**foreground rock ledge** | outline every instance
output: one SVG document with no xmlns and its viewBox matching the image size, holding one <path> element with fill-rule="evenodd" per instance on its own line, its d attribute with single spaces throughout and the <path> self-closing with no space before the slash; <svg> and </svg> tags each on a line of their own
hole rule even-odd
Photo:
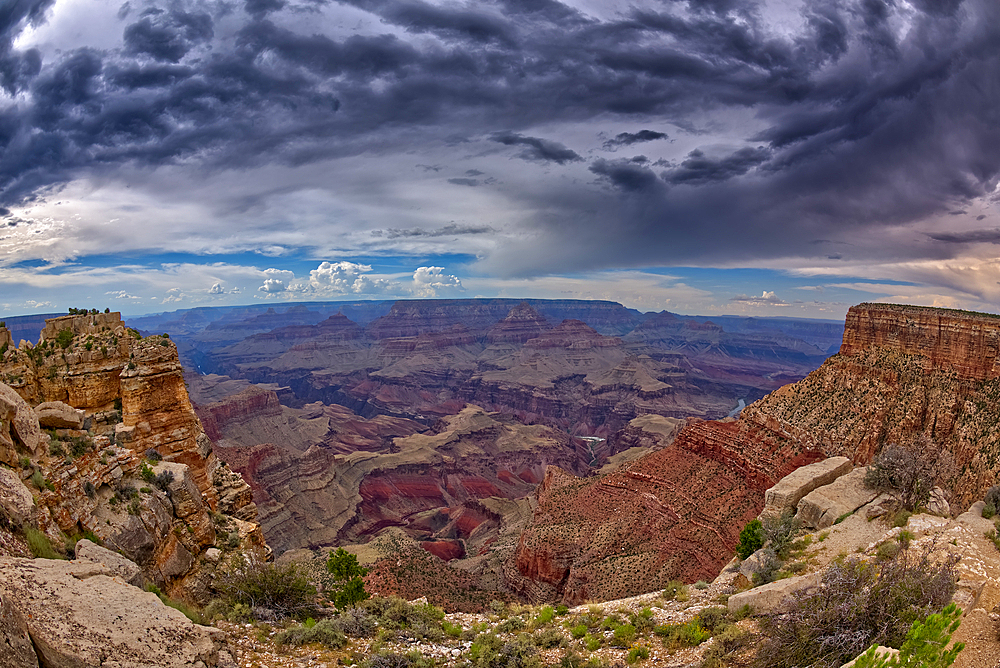
<svg viewBox="0 0 1000 668">
<path fill-rule="evenodd" d="M 127 584 L 104 565 L 82 561 L 72 562 L 42 559 L 0 558 L 0 587 L 4 606 L 23 619 L 41 665 L 50 668 L 112 667 L 117 668 L 235 668 L 220 631 L 191 623 L 181 612 L 166 606 L 154 595 Z"/>
</svg>

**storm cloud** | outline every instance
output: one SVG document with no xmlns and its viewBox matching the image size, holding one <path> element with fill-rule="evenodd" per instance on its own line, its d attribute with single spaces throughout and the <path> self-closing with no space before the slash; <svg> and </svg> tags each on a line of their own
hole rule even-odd
<svg viewBox="0 0 1000 668">
<path fill-rule="evenodd" d="M 86 191 L 114 185 L 147 211 L 182 194 L 194 212 L 176 226 L 178 242 L 243 253 L 250 237 L 268 246 L 320 257 L 330 248 L 425 255 L 430 247 L 460 238 L 481 272 L 496 275 L 531 276 L 579 268 L 853 262 L 947 259 L 969 244 L 995 244 L 999 222 L 989 199 L 1000 173 L 1000 88 L 992 84 L 1000 65 L 1000 5 L 993 0 L 895 3 L 878 0 L 804 1 L 799 9 L 771 8 L 750 0 L 641 1 L 618 13 L 551 0 L 435 4 L 418 0 L 245 0 L 132 0 L 89 42 L 79 37 L 57 50 L 49 42 L 61 36 L 53 0 L 15 0 L 0 7 L 0 204 L 19 216 L 25 208 L 51 206 L 71 183 Z M 114 240 L 124 251 L 160 248 L 165 242 L 134 225 Z M 44 256 L 69 241 L 22 239 L 14 261 Z M 947 227 L 947 212 L 961 210 L 984 221 L 981 231 Z M 607 153 L 640 144 L 643 155 L 614 160 Z M 292 284 L 271 276 L 259 290 L 280 293 Z M 840 244 L 835 254 L 815 243 L 818 238 Z M 912 227 L 906 242 L 881 243 Z M 101 213 L 101 221 L 122 216 L 121 207 Z M 86 7 L 88 0 L 67 0 L 64 8 Z"/>
</svg>

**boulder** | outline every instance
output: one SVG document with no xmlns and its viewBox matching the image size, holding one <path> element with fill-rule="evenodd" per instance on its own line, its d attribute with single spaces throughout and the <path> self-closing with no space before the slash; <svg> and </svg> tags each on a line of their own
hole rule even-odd
<svg viewBox="0 0 1000 668">
<path fill-rule="evenodd" d="M 833 457 L 822 461 L 798 468 L 765 492 L 765 506 L 761 516 L 779 516 L 788 511 L 794 512 L 800 500 L 815 489 L 833 482 L 841 476 L 851 471 L 854 466 L 847 457 Z"/>
<path fill-rule="evenodd" d="M 156 595 L 125 584 L 103 565 L 80 561 L 72 562 L 38 559 L 0 558 L 0 591 L 4 591 L 4 605 L 11 605 L 22 617 L 41 664 L 47 668 L 80 668 L 86 666 L 113 666 L 143 668 L 221 668 L 232 665 L 220 630 L 194 624 L 178 611 L 164 605 Z"/>
<path fill-rule="evenodd" d="M 993 521 L 982 517 L 982 511 L 985 504 L 984 501 L 978 501 L 970 507 L 968 511 L 959 515 L 956 519 L 959 522 L 970 528 L 975 534 L 980 535 L 996 529 Z"/>
<path fill-rule="evenodd" d="M 756 551 L 740 563 L 739 571 L 749 582 L 753 582 L 753 575 L 768 569 L 777 558 L 774 552 L 769 546 Z"/>
<path fill-rule="evenodd" d="M 61 401 L 43 402 L 34 408 L 38 419 L 39 425 L 44 428 L 63 429 L 82 429 L 85 415 L 83 410 L 76 409 Z"/>
<path fill-rule="evenodd" d="M 842 516 L 853 512 L 873 500 L 878 494 L 863 484 L 867 469 L 859 468 L 836 479 L 833 483 L 817 488 L 803 497 L 797 507 L 797 515 L 807 528 L 822 529 L 831 526 Z"/>
<path fill-rule="evenodd" d="M 950 506 L 947 500 L 945 492 L 939 487 L 934 487 L 931 492 L 927 507 L 930 513 L 944 517 L 950 517 L 951 513 Z"/>
<path fill-rule="evenodd" d="M 136 587 L 142 587 L 144 583 L 142 571 L 136 563 L 117 553 L 98 545 L 87 539 L 82 539 L 77 542 L 75 549 L 75 555 L 77 559 L 102 564 L 126 582 Z"/>
<path fill-rule="evenodd" d="M 733 614 L 748 605 L 754 613 L 770 612 L 790 601 L 795 593 L 819 585 L 821 581 L 821 573 L 813 573 L 805 575 L 783 579 L 732 595 L 728 600 L 728 608 Z"/>
<path fill-rule="evenodd" d="M 32 493 L 22 482 L 18 475 L 12 470 L 0 466 L 0 509 L 11 521 L 15 525 L 19 526 L 34 521 L 37 511 Z"/>
<path fill-rule="evenodd" d="M 0 382 L 0 395 L 3 399 L 5 405 L 14 405 L 15 413 L 11 422 L 5 420 L 4 424 L 13 427 L 9 431 L 10 435 L 20 441 L 21 445 L 31 453 L 36 453 L 41 445 L 42 435 L 35 412 L 12 388 Z M 9 464 L 14 464 L 14 461 L 8 461 Z"/>
</svg>

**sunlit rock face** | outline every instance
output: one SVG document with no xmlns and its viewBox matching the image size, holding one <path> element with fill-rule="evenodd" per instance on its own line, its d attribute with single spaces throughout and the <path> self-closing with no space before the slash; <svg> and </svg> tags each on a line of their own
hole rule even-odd
<svg viewBox="0 0 1000 668">
<path fill-rule="evenodd" d="M 219 543 L 227 549 L 264 545 L 251 492 L 244 481 L 216 458 L 187 395 L 176 347 L 165 335 L 145 337 L 125 327 L 117 313 L 72 315 L 47 320 L 36 345 L 25 342 L 4 352 L 0 375 L 13 385 L 0 384 L 1 407 L 13 416 L 0 441 L 1 461 L 17 470 L 23 486 L 31 486 L 38 503 L 31 520 L 57 544 L 88 531 L 138 564 L 147 579 L 170 592 L 200 600 L 208 595 L 214 566 L 202 559 L 205 552 Z M 48 429 L 40 431 L 39 419 Z"/>
</svg>

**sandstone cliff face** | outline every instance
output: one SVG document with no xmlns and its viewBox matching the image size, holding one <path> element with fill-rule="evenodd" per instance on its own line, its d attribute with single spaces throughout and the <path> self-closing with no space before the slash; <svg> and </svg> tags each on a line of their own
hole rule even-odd
<svg viewBox="0 0 1000 668">
<path fill-rule="evenodd" d="M 195 599 L 207 596 L 212 567 L 201 558 L 209 547 L 264 546 L 249 488 L 236 474 L 217 461 L 188 398 L 175 346 L 166 336 L 145 337 L 125 328 L 117 314 L 87 314 L 48 319 L 36 346 L 23 342 L 19 348 L 5 351 L 0 376 L 15 383 L 13 388 L 0 384 L 0 410 L 9 404 L 15 406 L 13 428 L 0 435 L 2 462 L 18 470 L 25 485 L 36 477 L 46 483 L 37 489 L 38 508 L 33 520 L 57 545 L 88 530 L 142 566 L 146 577 L 168 591 Z M 74 418 L 73 424 L 52 422 L 57 428 L 43 434 L 29 405 L 40 401 L 55 402 Z M 156 485 L 152 479 L 158 472 L 166 476 Z M 155 453 L 155 460 L 143 461 L 148 452 Z"/>
<path fill-rule="evenodd" d="M 1000 318 L 948 310 L 864 303 L 849 310 L 841 353 L 829 359 L 823 366 L 798 383 L 784 387 L 743 411 L 747 420 L 797 430 L 832 454 L 849 456 L 856 464 L 866 464 L 882 445 L 889 442 L 906 443 L 921 435 L 953 452 L 960 472 L 952 485 L 960 504 L 966 504 L 995 482 L 1000 469 L 1000 436 L 995 429 L 1000 413 L 997 407 L 1000 385 L 995 369 Z"/>
<path fill-rule="evenodd" d="M 1000 469 L 1000 408 L 1000 379 L 995 369 L 1000 318 L 939 309 L 863 304 L 850 309 L 841 351 L 804 379 L 781 388 L 745 409 L 738 421 L 690 422 L 671 445 L 595 479 L 576 480 L 552 473 L 540 490 L 537 514 L 523 535 L 508 575 L 512 586 L 537 600 L 582 600 L 623 594 L 622 583 L 643 582 L 634 592 L 658 586 L 667 578 L 695 579 L 714 575 L 730 554 L 740 528 L 763 508 L 763 492 L 784 475 L 801 465 L 830 456 L 846 456 L 858 465 L 867 464 L 880 447 L 889 442 L 906 443 L 920 436 L 954 453 L 958 472 L 951 485 L 958 507 L 966 506 L 996 482 Z M 643 441 L 631 426 L 613 438 L 622 445 Z"/>
</svg>

